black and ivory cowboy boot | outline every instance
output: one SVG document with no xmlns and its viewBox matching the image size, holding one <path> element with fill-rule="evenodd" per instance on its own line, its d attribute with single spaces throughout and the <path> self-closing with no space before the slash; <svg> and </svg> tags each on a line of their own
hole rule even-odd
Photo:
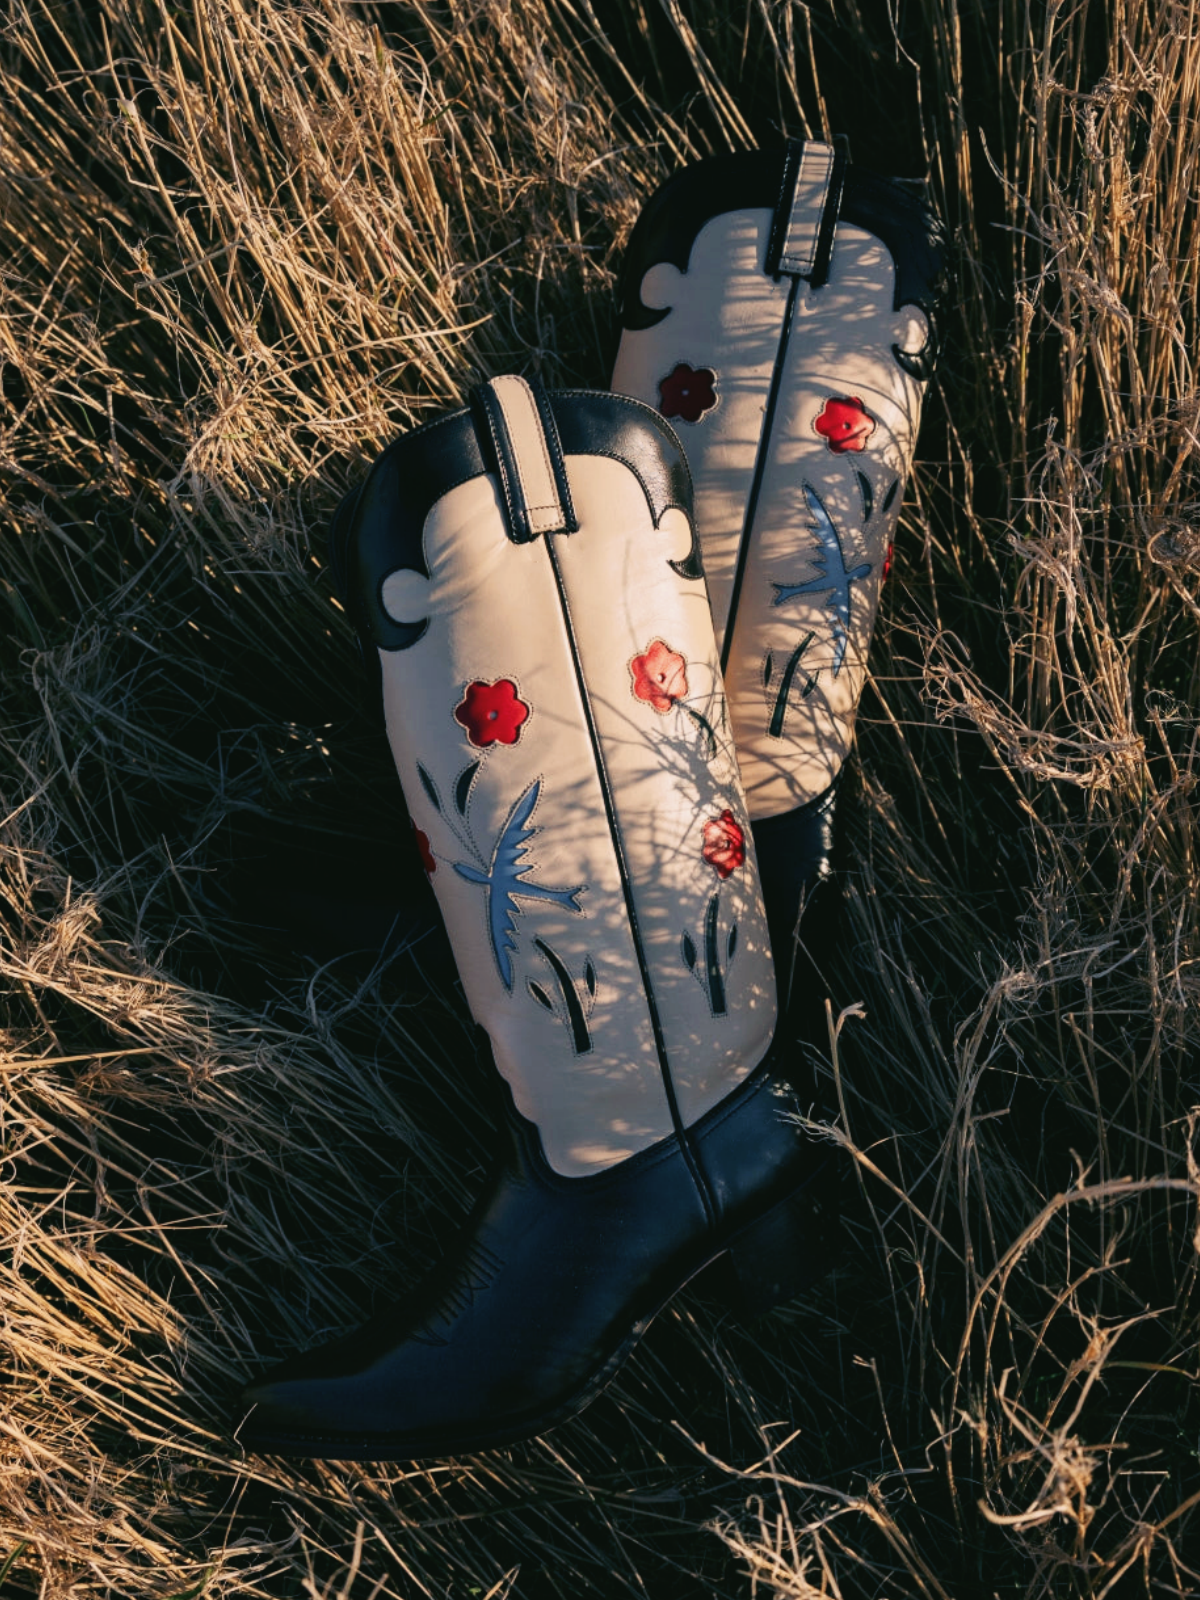
<svg viewBox="0 0 1200 1600">
<path fill-rule="evenodd" d="M 830 869 L 833 805 L 865 677 L 868 647 L 914 447 L 923 396 L 936 357 L 935 304 L 943 267 L 943 231 L 915 185 L 874 176 L 849 164 L 844 146 L 790 141 L 784 148 L 713 157 L 683 169 L 649 200 L 630 238 L 623 274 L 620 344 L 611 387 L 658 408 L 677 427 L 693 474 L 696 520 L 742 776 L 762 866 L 777 972 L 784 993 L 791 985 L 798 917 Z"/>
<path fill-rule="evenodd" d="M 356 1333 L 285 1363 L 248 1388 L 241 1440 L 258 1450 L 334 1458 L 405 1459 L 467 1451 L 531 1436 L 579 1411 L 607 1381 L 660 1307 L 710 1263 L 745 1310 L 761 1309 L 794 1292 L 820 1261 L 811 1182 L 823 1157 L 788 1114 L 797 1107 L 769 1066 L 777 1003 L 766 921 L 729 727 L 707 595 L 695 554 L 689 473 L 675 433 L 658 413 L 629 398 L 584 392 L 550 394 L 509 376 L 478 389 L 469 408 L 403 437 L 384 452 L 338 525 L 336 557 L 351 614 L 378 679 L 392 751 L 473 1014 L 486 1031 L 513 1103 L 508 1151 L 455 1249 L 430 1279 Z"/>
</svg>

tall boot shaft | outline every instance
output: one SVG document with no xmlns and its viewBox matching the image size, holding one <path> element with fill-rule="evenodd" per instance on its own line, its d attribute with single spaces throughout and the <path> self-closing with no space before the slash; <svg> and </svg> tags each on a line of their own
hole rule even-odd
<svg viewBox="0 0 1200 1600">
<path fill-rule="evenodd" d="M 844 147 L 792 141 L 783 149 L 714 157 L 682 170 L 648 202 L 629 241 L 622 282 L 622 333 L 612 387 L 658 408 L 677 426 L 695 478 L 697 525 L 750 815 L 771 845 L 763 865 L 775 932 L 791 931 L 799 904 L 829 870 L 834 787 L 851 743 L 873 625 L 912 457 L 923 395 L 937 352 L 935 309 L 943 267 L 943 232 L 916 186 L 881 178 L 851 166 Z"/>
<path fill-rule="evenodd" d="M 470 408 L 402 438 L 381 456 L 345 523 L 342 559 L 358 626 L 376 660 L 391 747 L 473 1014 L 487 1031 L 519 1110 L 538 1126 L 550 1165 L 567 1176 L 597 1171 L 685 1128 L 735 1087 L 767 1052 L 776 1015 L 767 933 L 703 580 L 693 550 L 690 477 L 676 438 L 661 417 L 631 400 L 587 393 L 548 394 L 513 376 L 482 387 Z"/>
</svg>

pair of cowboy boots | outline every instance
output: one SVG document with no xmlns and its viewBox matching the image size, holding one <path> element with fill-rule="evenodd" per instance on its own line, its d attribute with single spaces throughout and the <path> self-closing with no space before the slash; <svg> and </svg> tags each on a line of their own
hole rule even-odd
<svg viewBox="0 0 1200 1600">
<path fill-rule="evenodd" d="M 555 392 L 513 375 L 480 386 L 468 407 L 396 440 L 334 521 L 332 563 L 379 691 L 399 776 L 471 1007 L 511 1093 L 507 1150 L 454 1249 L 423 1285 L 354 1333 L 282 1364 L 246 1390 L 241 1440 L 262 1451 L 335 1458 L 406 1459 L 464 1452 L 529 1437 L 580 1411 L 610 1378 L 660 1308 L 705 1268 L 738 1309 L 755 1313 L 791 1296 L 820 1270 L 823 1151 L 801 1128 L 778 995 L 796 989 L 796 928 L 805 900 L 828 872 L 834 788 L 850 743 L 875 612 L 935 350 L 933 299 L 941 270 L 941 230 L 915 187 L 857 171 L 842 148 L 792 141 L 783 149 L 717 157 L 683 170 L 650 200 L 628 245 L 613 392 Z"/>
</svg>

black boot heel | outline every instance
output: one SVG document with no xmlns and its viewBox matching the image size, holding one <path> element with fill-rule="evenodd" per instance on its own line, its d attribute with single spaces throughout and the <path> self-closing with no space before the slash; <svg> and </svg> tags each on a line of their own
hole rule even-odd
<svg viewBox="0 0 1200 1600">
<path fill-rule="evenodd" d="M 840 1211 L 832 1202 L 829 1184 L 816 1183 L 783 1200 L 733 1238 L 725 1255 L 716 1260 L 705 1276 L 704 1287 L 719 1295 L 739 1318 L 753 1318 L 795 1298 L 815 1286 L 833 1267 L 840 1252 Z"/>
</svg>

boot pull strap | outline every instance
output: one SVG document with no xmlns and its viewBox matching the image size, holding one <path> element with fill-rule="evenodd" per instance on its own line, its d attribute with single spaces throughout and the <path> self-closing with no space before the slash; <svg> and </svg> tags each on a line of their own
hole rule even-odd
<svg viewBox="0 0 1200 1600">
<path fill-rule="evenodd" d="M 578 531 L 569 489 L 558 431 L 546 391 L 536 379 L 531 382 L 519 376 L 501 376 L 477 387 L 471 394 L 472 409 L 485 457 L 498 479 L 504 503 L 509 537 L 516 543 L 529 542 L 545 534 Z"/>
<path fill-rule="evenodd" d="M 807 279 L 813 288 L 821 288 L 828 280 L 835 231 L 849 159 L 848 140 L 840 135 L 833 145 L 789 139 L 786 149 L 779 198 L 776 206 L 765 270 L 772 275 L 784 274 Z"/>
</svg>

